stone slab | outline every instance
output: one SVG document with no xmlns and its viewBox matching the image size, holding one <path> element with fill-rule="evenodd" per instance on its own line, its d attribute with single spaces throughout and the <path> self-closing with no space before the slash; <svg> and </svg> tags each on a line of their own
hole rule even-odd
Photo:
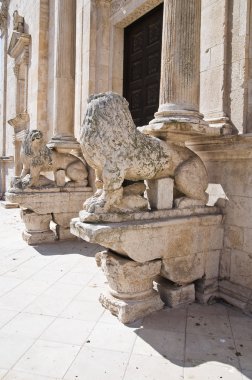
<svg viewBox="0 0 252 380">
<path fill-rule="evenodd" d="M 155 210 L 170 209 L 173 207 L 173 190 L 174 180 L 170 178 L 161 178 L 163 179 L 153 180 L 149 180 L 145 181 L 147 185 L 147 191 L 146 189 L 147 196 L 150 206 L 150 208 Z"/>
<path fill-rule="evenodd" d="M 6 199 L 11 202 L 17 202 L 21 208 L 27 208 L 39 214 L 57 213 L 61 213 L 63 210 L 65 214 L 66 213 L 74 212 L 78 213 L 82 208 L 83 202 L 88 198 L 93 195 L 91 188 L 87 187 L 81 188 L 64 188 L 60 190 L 58 187 L 56 192 L 54 188 L 44 189 L 41 191 L 36 190 L 24 191 L 15 191 L 6 193 Z"/>
<path fill-rule="evenodd" d="M 116 252 L 132 259 L 138 262 L 144 262 L 161 258 L 166 258 L 181 257 L 194 254 L 195 253 L 221 249 L 223 242 L 223 236 L 222 215 L 208 215 L 193 215 L 177 217 L 168 217 L 163 219 L 125 222 L 119 223 L 83 223 L 77 218 L 72 220 L 70 226 L 71 232 L 78 237 L 92 243 L 97 243 Z"/>
<path fill-rule="evenodd" d="M 138 319 L 150 314 L 155 311 L 161 310 L 163 308 L 164 304 L 160 298 L 159 294 L 153 290 L 153 295 L 147 299 L 141 300 L 121 300 L 114 297 L 110 294 L 105 292 L 101 294 L 99 300 L 103 307 L 107 309 L 114 315 L 118 317 L 119 321 L 125 324 L 133 322 Z"/>
</svg>

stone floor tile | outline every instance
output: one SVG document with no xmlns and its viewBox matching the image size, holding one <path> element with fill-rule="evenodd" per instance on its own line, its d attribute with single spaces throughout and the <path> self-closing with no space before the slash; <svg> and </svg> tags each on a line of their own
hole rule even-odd
<svg viewBox="0 0 252 380">
<path fill-rule="evenodd" d="M 7 323 L 13 319 L 19 312 L 15 311 L 16 310 L 0 309 L 0 329 Z"/>
<path fill-rule="evenodd" d="M 7 374 L 8 370 L 2 369 L 0 369 L 0 379 L 2 380 L 5 375 Z"/>
<path fill-rule="evenodd" d="M 160 356 L 172 360 L 172 359 L 177 360 L 181 363 L 184 359 L 184 354 L 185 334 L 169 331 L 166 332 L 161 330 L 150 330 L 144 328 L 135 330 L 137 337 L 133 350 L 133 354 L 141 354 L 153 356 Z"/>
<path fill-rule="evenodd" d="M 211 315 L 226 316 L 228 312 L 227 313 L 227 308 L 225 304 L 221 303 L 216 303 L 208 305 L 206 304 L 193 303 L 188 306 L 188 315 L 194 315 L 196 312 L 198 316 L 199 315 Z"/>
<path fill-rule="evenodd" d="M 227 337 L 223 338 L 212 336 L 193 334 L 186 334 L 185 360 L 185 365 L 189 366 L 210 361 L 217 361 L 234 366 L 238 366 L 238 358 L 235 353 L 236 353 L 235 347 L 233 339 Z"/>
<path fill-rule="evenodd" d="M 33 373 L 24 372 L 22 371 L 10 370 L 6 376 L 5 375 L 4 380 L 60 380 L 60 378 L 51 377 L 36 375 L 38 374 L 34 375 Z"/>
<path fill-rule="evenodd" d="M 61 312 L 60 317 L 77 319 L 89 321 L 96 321 L 100 318 L 104 311 L 103 307 L 101 305 L 98 301 L 94 302 L 87 302 L 76 300 L 74 300 Z"/>
<path fill-rule="evenodd" d="M 176 331 L 180 333 L 185 332 L 186 318 L 186 312 L 187 314 L 186 308 L 177 309 L 165 308 L 165 309 L 155 312 L 144 318 L 143 327 L 147 329 L 152 329 Z"/>
<path fill-rule="evenodd" d="M 229 319 L 227 315 L 222 315 L 210 314 L 208 315 L 204 313 L 200 314 L 192 313 L 188 313 L 187 322 L 187 333 L 206 335 L 213 336 L 217 336 L 221 338 L 228 337 L 232 337 L 232 333 L 230 324 Z"/>
<path fill-rule="evenodd" d="M 66 308 L 70 301 L 69 299 L 64 299 L 45 295 L 41 294 L 43 295 L 38 296 L 32 303 L 24 309 L 24 313 L 25 312 L 33 314 L 38 314 L 52 316 L 57 316 Z"/>
<path fill-rule="evenodd" d="M 230 322 L 233 334 L 234 334 L 235 339 L 239 339 L 239 340 L 243 339 L 248 340 L 252 340 L 252 318 L 244 315 L 243 316 L 239 315 L 239 316 L 230 315 Z"/>
<path fill-rule="evenodd" d="M 91 380 L 122 380 L 129 357 L 129 353 L 113 351 L 102 349 L 84 346 L 67 372 L 63 379 L 66 380 L 80 380 L 84 379 Z"/>
<path fill-rule="evenodd" d="M 47 283 L 50 285 L 54 284 L 57 281 L 62 277 L 63 277 L 64 273 L 60 271 L 49 271 L 47 266 L 41 270 L 31 277 L 32 280 L 42 281 Z"/>
<path fill-rule="evenodd" d="M 71 345 L 60 343 L 38 340 L 26 353 L 16 364 L 13 369 L 19 371 L 25 371 L 30 373 L 34 375 L 34 380 L 35 380 L 37 375 L 60 378 L 64 376 L 65 373 L 75 358 L 80 349 L 80 346 Z"/>
<path fill-rule="evenodd" d="M 92 330 L 96 322 L 83 321 L 74 319 L 56 318 L 54 322 L 47 328 L 41 336 L 41 339 L 46 340 L 69 344 L 76 345 L 80 345 L 84 344 L 88 336 Z"/>
<path fill-rule="evenodd" d="M 166 360 L 160 357 L 154 357 L 143 355 L 139 355 L 133 354 L 130 359 L 123 380 L 130 380 L 134 379 L 141 380 L 183 380 L 183 364 L 174 363 L 174 362 Z"/>
<path fill-rule="evenodd" d="M 232 366 L 217 362 L 206 362 L 192 367 L 188 367 L 184 368 L 184 380 L 239 380 L 243 380 L 241 372 L 236 368 Z"/>
<path fill-rule="evenodd" d="M 18 288 L 15 288 L 15 289 L 9 292 L 0 298 L 0 308 L 12 310 L 21 311 L 27 306 L 34 301 L 36 297 L 34 294 L 26 293 L 25 293 L 21 291 L 20 292 Z"/>
<path fill-rule="evenodd" d="M 51 317 L 43 315 L 30 314 L 26 313 L 20 313 L 15 317 L 1 329 L 1 333 L 5 333 L 11 335 L 15 335 L 23 336 L 28 338 L 35 339 L 39 337 L 42 333 L 48 326 L 48 325 L 52 323 L 55 317 Z"/>
<path fill-rule="evenodd" d="M 29 338 L 27 338 L 20 336 L 13 336 L 13 334 L 8 334 L 2 333 L 0 330 L 0 368 L 6 369 L 10 369 L 10 367 L 14 365 L 17 361 L 31 346 L 34 342 L 34 340 Z"/>
<path fill-rule="evenodd" d="M 13 289 L 23 281 L 21 280 L 16 278 L 10 277 L 7 275 L 0 275 L 0 297 L 6 293 L 7 292 Z"/>
<path fill-rule="evenodd" d="M 107 349 L 116 351 L 129 352 L 132 350 L 133 345 L 136 338 L 136 335 L 133 330 L 123 324 L 119 325 L 111 325 L 104 323 L 98 322 L 95 327 L 95 328 L 90 335 L 88 339 L 90 346 L 102 349 Z"/>
<path fill-rule="evenodd" d="M 76 285 L 63 283 L 61 282 L 63 281 L 59 280 L 58 281 L 51 285 L 43 294 L 43 296 L 53 297 L 58 298 L 63 300 L 71 300 L 81 291 L 82 287 L 81 285 L 77 284 Z"/>
<path fill-rule="evenodd" d="M 103 314 L 99 320 L 100 321 L 98 322 L 111 324 L 115 326 L 117 325 L 120 326 L 123 324 L 118 320 L 118 318 L 112 314 L 111 313 L 109 310 L 104 309 L 104 313 Z M 127 328 L 138 329 L 143 326 L 143 318 L 127 324 L 125 326 L 129 327 Z"/>
<path fill-rule="evenodd" d="M 52 285 L 45 281 L 43 281 L 35 280 L 33 277 L 32 279 L 28 279 L 21 283 L 18 287 L 19 291 L 21 291 L 25 293 L 29 292 L 31 294 L 37 295 L 37 296 L 43 293 L 50 286 Z"/>
<path fill-rule="evenodd" d="M 79 285 L 83 287 L 93 278 L 94 274 L 93 272 L 82 273 L 78 273 L 70 271 L 61 278 L 60 282 L 66 284 L 70 284 L 70 285 L 74 284 L 75 285 Z"/>
<path fill-rule="evenodd" d="M 238 356 L 242 370 L 247 370 L 252 371 L 252 340 L 239 339 L 235 339 L 236 347 L 236 355 Z"/>
<path fill-rule="evenodd" d="M 87 285 L 89 286 L 85 286 L 82 290 L 76 297 L 77 300 L 86 301 L 91 301 L 95 302 L 99 300 L 99 297 L 102 292 L 105 288 L 106 287 L 91 286 Z"/>
<path fill-rule="evenodd" d="M 242 371 L 242 377 L 243 375 L 242 380 L 251 380 L 252 378 L 252 371 Z"/>
</svg>

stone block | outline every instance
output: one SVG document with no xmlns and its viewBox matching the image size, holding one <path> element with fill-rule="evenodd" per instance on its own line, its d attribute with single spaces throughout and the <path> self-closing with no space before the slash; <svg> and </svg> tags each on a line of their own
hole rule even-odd
<svg viewBox="0 0 252 380">
<path fill-rule="evenodd" d="M 2 201 L 1 204 L 2 207 L 6 209 L 8 209 L 19 208 L 19 204 L 17 203 L 10 202 L 6 201 Z"/>
<path fill-rule="evenodd" d="M 21 210 L 21 217 L 25 225 L 28 232 L 33 232 L 31 231 L 38 232 L 42 232 L 47 231 L 49 230 L 50 222 L 52 219 L 52 215 L 50 214 L 43 214 L 41 215 L 34 212 L 30 210 Z"/>
<path fill-rule="evenodd" d="M 214 251 L 209 251 L 205 253 L 205 271 L 204 275 L 206 279 L 208 279 L 217 278 L 219 275 L 220 255 L 221 250 L 216 250 Z"/>
<path fill-rule="evenodd" d="M 195 301 L 195 289 L 194 284 L 188 284 L 183 286 L 179 286 L 161 277 L 160 276 L 157 280 L 156 278 L 158 292 L 159 292 L 161 300 L 163 301 L 165 305 L 172 307 L 176 307 L 187 304 L 192 303 Z"/>
<path fill-rule="evenodd" d="M 231 253 L 231 259 L 230 280 L 234 283 L 236 283 L 248 288 L 252 289 L 252 253 L 249 254 L 249 253 L 241 251 L 236 250 L 232 250 Z"/>
<path fill-rule="evenodd" d="M 33 231 L 27 232 L 29 231 L 23 231 L 22 236 L 24 241 L 27 242 L 28 245 L 35 245 L 43 243 L 53 242 L 56 240 L 58 240 L 56 235 L 52 232 L 54 231 L 48 230 L 50 231 L 37 232 Z"/>
<path fill-rule="evenodd" d="M 72 239 L 76 239 L 76 235 L 75 237 L 70 231 L 70 228 L 66 228 L 59 226 L 57 226 L 57 235 L 59 240 L 65 240 Z"/>
<path fill-rule="evenodd" d="M 224 237 L 224 246 L 228 248 L 238 249 L 242 249 L 243 248 L 244 234 L 244 229 L 240 227 L 234 226 L 228 226 L 225 228 Z"/>
<path fill-rule="evenodd" d="M 231 259 L 231 249 L 224 248 L 221 252 L 220 259 L 219 274 L 220 278 L 228 278 L 230 277 Z"/>
<path fill-rule="evenodd" d="M 57 170 L 55 174 L 55 181 L 57 186 L 62 187 L 65 185 L 65 170 L 60 169 L 62 170 Z"/>
<path fill-rule="evenodd" d="M 219 296 L 218 289 L 218 278 L 214 278 L 210 279 L 203 278 L 198 280 L 195 283 L 195 294 L 196 300 L 200 303 L 204 304 L 208 303 L 212 300 Z"/>
<path fill-rule="evenodd" d="M 101 267 L 108 281 L 108 293 L 101 294 L 100 301 L 104 307 L 111 311 L 111 313 L 117 316 L 121 322 L 126 323 L 131 322 L 163 307 L 163 303 L 160 298 L 159 294 L 153 289 L 153 279 L 159 274 L 161 266 L 161 261 L 157 260 L 143 263 L 138 263 L 115 254 L 109 251 L 103 251 L 96 255 L 96 259 L 97 265 Z"/>
<path fill-rule="evenodd" d="M 161 275 L 165 278 L 177 284 L 182 285 L 190 283 L 200 278 L 204 275 L 205 271 L 205 254 L 203 251 L 198 253 L 190 254 L 186 256 L 180 257 L 174 257 L 167 259 L 162 260 Z"/>
<path fill-rule="evenodd" d="M 169 178 L 162 178 L 164 179 L 153 180 L 149 180 L 145 181 L 147 186 L 147 196 L 151 209 L 161 210 L 162 209 L 171 209 L 173 206 L 173 187 L 174 183 L 173 179 Z"/>
<path fill-rule="evenodd" d="M 118 255 L 109 251 L 108 252 L 104 252 L 100 255 L 101 267 L 108 281 L 109 286 L 114 295 L 115 295 L 119 298 L 135 298 L 139 296 L 144 297 L 144 296 L 152 293 L 153 285 L 153 278 L 160 273 L 161 265 L 161 260 L 150 261 L 143 263 L 138 263 Z"/>
<path fill-rule="evenodd" d="M 70 222 L 72 218 L 76 217 L 78 213 L 76 212 L 71 212 L 67 213 L 61 212 L 63 213 L 53 213 L 53 218 L 55 223 L 64 228 L 70 228 Z"/>
</svg>

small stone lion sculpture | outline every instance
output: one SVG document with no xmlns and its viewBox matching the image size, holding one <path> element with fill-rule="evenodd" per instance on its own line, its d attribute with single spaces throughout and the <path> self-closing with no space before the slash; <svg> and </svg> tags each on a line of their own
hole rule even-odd
<svg viewBox="0 0 252 380">
<path fill-rule="evenodd" d="M 128 102 L 118 94 L 110 92 L 89 96 L 87 110 L 81 130 L 80 142 L 84 158 L 91 167 L 95 170 L 97 191 L 95 195 L 84 203 L 84 209 L 90 213 L 99 213 L 119 211 L 123 200 L 124 191 L 122 185 L 124 180 L 137 181 L 170 177 L 174 179 L 174 187 L 182 197 L 176 200 L 176 207 L 188 207 L 188 205 L 203 205 L 207 204 L 208 196 L 205 191 L 208 185 L 207 173 L 203 163 L 197 155 L 189 149 L 169 142 L 165 142 L 157 138 L 143 134 L 136 128 L 128 108 Z"/>
<path fill-rule="evenodd" d="M 16 187 L 39 187 L 52 182 L 41 175 L 41 172 L 48 172 L 53 171 L 56 185 L 63 186 L 65 185 L 65 176 L 69 178 L 69 180 L 83 185 L 86 180 L 88 175 L 84 160 L 83 161 L 79 158 L 71 154 L 60 153 L 55 150 L 48 147 L 45 142 L 41 131 L 37 130 L 32 130 L 27 132 L 23 141 L 21 151 L 21 159 L 23 166 L 19 182 Z M 63 173 L 63 179 L 61 178 Z"/>
</svg>

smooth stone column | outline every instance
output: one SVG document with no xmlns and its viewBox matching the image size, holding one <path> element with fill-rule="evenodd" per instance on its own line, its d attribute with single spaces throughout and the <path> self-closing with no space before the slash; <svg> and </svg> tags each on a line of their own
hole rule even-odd
<svg viewBox="0 0 252 380">
<path fill-rule="evenodd" d="M 78 144 L 74 136 L 74 113 L 75 91 L 75 30 L 76 8 L 76 0 L 55 0 L 55 56 L 54 75 L 55 79 L 54 98 L 54 115 L 53 136 L 50 145 L 61 151 L 67 151 L 77 147 Z"/>
<path fill-rule="evenodd" d="M 160 103 L 158 111 L 155 115 L 155 119 L 150 123 L 156 123 L 160 122 L 171 123 L 177 122 L 200 123 L 203 117 L 199 112 L 199 94 L 200 72 L 200 31 L 201 9 L 201 0 L 164 0 L 163 30 L 162 45 L 161 71 L 160 94 Z"/>
</svg>

